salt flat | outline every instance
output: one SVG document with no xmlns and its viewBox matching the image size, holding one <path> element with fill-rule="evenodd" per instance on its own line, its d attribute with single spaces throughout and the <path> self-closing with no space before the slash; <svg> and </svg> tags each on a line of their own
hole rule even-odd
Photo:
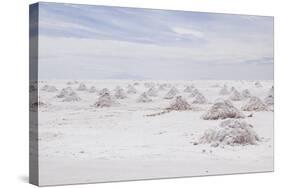
<svg viewBox="0 0 281 188">
<path fill-rule="evenodd" d="M 242 120 L 252 125 L 260 140 L 255 145 L 221 145 L 214 147 L 209 144 L 196 144 L 207 129 L 216 128 L 223 120 L 202 120 L 202 116 L 214 103 L 218 98 L 229 99 L 230 94 L 224 95 L 218 94 L 225 84 L 230 91 L 232 86 L 240 93 L 245 89 L 249 90 L 252 96 L 258 96 L 263 102 L 273 85 L 273 81 L 249 81 L 212 80 L 176 81 L 157 80 L 145 81 L 123 80 L 79 80 L 75 82 L 71 80 L 41 80 L 38 86 L 40 100 L 43 104 L 39 106 L 39 173 L 40 185 L 83 183 L 144 179 L 225 174 L 273 171 L 273 106 L 268 106 L 268 111 L 244 111 L 240 108 L 247 103 L 248 99 L 244 98 L 238 101 L 231 101 L 235 107 L 243 112 L 245 116 Z M 161 114 L 173 101 L 176 96 L 182 96 L 191 106 L 192 110 L 170 111 Z M 115 102 L 112 106 L 102 108 L 95 106 L 100 97 L 98 91 L 106 87 Z M 207 103 L 203 104 L 193 104 L 194 97 L 190 97 L 190 92 L 184 92 L 186 86 L 191 86 L 205 96 Z M 70 86 L 80 99 L 76 101 L 66 101 L 57 97 L 62 89 Z M 148 96 L 153 101 L 144 103 L 137 101 L 142 93 L 147 91 L 152 87 L 156 88 L 156 96 Z M 117 85 L 126 92 L 126 97 L 120 100 L 114 96 Z M 179 91 L 172 99 L 164 99 L 168 92 L 173 86 Z M 130 83 L 136 90 L 136 93 L 127 93 L 127 87 Z M 54 86 L 57 90 L 53 89 L 49 91 L 42 89 L 45 85 Z M 85 83 L 86 89 L 78 90 L 80 83 Z M 91 85 L 96 88 L 97 92 L 89 92 Z M 159 87 L 164 84 L 163 88 Z"/>
</svg>

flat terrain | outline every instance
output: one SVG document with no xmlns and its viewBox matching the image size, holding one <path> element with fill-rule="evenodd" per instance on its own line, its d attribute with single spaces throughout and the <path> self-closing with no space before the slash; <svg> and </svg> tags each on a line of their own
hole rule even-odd
<svg viewBox="0 0 281 188">
<path fill-rule="evenodd" d="M 49 80 L 39 82 L 39 96 L 44 104 L 39 109 L 39 147 L 40 185 L 64 184 L 144 179 L 149 179 L 171 177 L 194 176 L 224 174 L 273 171 L 273 111 L 251 112 L 243 112 L 246 116 L 253 113 L 253 117 L 242 119 L 251 124 L 261 140 L 257 145 L 211 147 L 210 144 L 202 144 L 194 145 L 207 129 L 217 127 L 222 120 L 204 120 L 200 117 L 210 108 L 216 99 L 221 98 L 228 99 L 229 95 L 218 95 L 221 89 L 225 83 L 229 89 L 233 86 L 240 92 L 244 89 L 249 89 L 252 95 L 264 100 L 274 81 L 260 81 L 262 87 L 256 87 L 253 81 L 151 81 L 157 89 L 163 83 L 167 84 L 166 88 L 157 92 L 157 96 L 151 98 L 153 102 L 143 103 L 136 102 L 140 95 L 151 87 L 146 87 L 144 83 L 148 81 L 98 80 L 82 80 L 67 86 L 68 80 Z M 99 97 L 98 92 L 92 93 L 85 91 L 77 91 L 80 82 L 84 82 L 88 89 L 93 85 L 99 90 L 107 87 L 113 95 L 114 89 L 118 85 L 126 91 L 129 83 L 137 90 L 137 94 L 128 94 L 126 99 L 115 99 L 117 103 L 110 107 L 98 108 L 94 106 Z M 159 113 L 171 103 L 174 99 L 163 99 L 172 86 L 176 87 L 183 98 L 192 106 L 192 110 L 182 111 L 175 111 L 151 117 L 145 116 L 150 114 Z M 194 98 L 184 91 L 185 87 L 193 84 L 208 100 L 208 104 L 191 104 Z M 82 100 L 64 103 L 61 98 L 56 97 L 64 87 L 71 87 Z M 59 91 L 49 92 L 40 90 L 45 84 L 55 86 Z M 231 101 L 239 109 L 248 101 L 244 99 L 240 101 Z M 138 85 L 134 85 L 137 81 Z"/>
</svg>

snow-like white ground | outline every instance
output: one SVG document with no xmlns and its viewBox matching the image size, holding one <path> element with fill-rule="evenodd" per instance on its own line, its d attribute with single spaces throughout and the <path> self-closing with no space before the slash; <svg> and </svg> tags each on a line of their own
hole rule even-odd
<svg viewBox="0 0 281 188">
<path fill-rule="evenodd" d="M 158 96 L 150 98 L 154 101 L 147 103 L 141 103 L 135 102 L 141 93 L 148 90 L 144 85 L 145 81 L 103 80 L 84 80 L 72 85 L 67 85 L 67 80 L 39 81 L 39 92 L 40 100 L 48 104 L 39 108 L 39 173 L 40 185 L 84 183 L 143 179 L 226 174 L 273 171 L 273 111 L 255 112 L 242 112 L 246 115 L 253 113 L 253 117 L 245 117 L 245 121 L 253 125 L 256 132 L 263 140 L 256 145 L 213 147 L 208 144 L 193 145 L 193 142 L 198 140 L 205 130 L 219 125 L 222 120 L 204 120 L 199 117 L 208 109 L 217 98 L 228 98 L 230 95 L 220 96 L 219 91 L 223 85 L 227 84 L 229 89 L 233 86 L 240 92 L 244 89 L 249 89 L 252 95 L 260 97 L 263 101 L 274 81 L 260 81 L 263 87 L 256 87 L 253 81 L 151 81 L 156 84 L 169 83 L 177 88 L 182 96 L 192 105 L 193 111 L 176 111 L 152 117 L 144 116 L 150 114 L 160 112 L 169 105 L 171 101 L 163 98 L 170 89 L 159 91 Z M 97 108 L 92 106 L 98 99 L 98 94 L 85 91 L 76 91 L 80 82 L 84 82 L 89 89 L 92 85 L 98 89 L 107 88 L 111 91 L 118 85 L 127 91 L 127 84 L 140 83 L 134 86 L 137 90 L 137 94 L 127 94 L 128 98 L 117 100 L 119 104 L 108 108 Z M 191 104 L 193 98 L 183 91 L 186 86 L 193 84 L 208 100 L 209 104 Z M 62 102 L 62 98 L 56 98 L 61 89 L 67 87 L 72 87 L 81 99 L 81 101 L 73 102 Z M 52 85 L 59 89 L 55 92 L 48 92 L 40 90 L 45 84 Z M 232 102 L 239 110 L 247 100 Z"/>
</svg>

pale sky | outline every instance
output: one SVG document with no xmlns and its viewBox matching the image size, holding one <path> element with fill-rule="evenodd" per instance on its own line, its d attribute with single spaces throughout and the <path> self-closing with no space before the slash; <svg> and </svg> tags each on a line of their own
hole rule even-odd
<svg viewBox="0 0 281 188">
<path fill-rule="evenodd" d="M 273 79 L 273 17 L 190 12 L 186 11 L 177 11 L 96 6 L 49 3 L 39 3 L 39 79 L 165 79 L 178 80 L 203 79 L 239 79 Z"/>
</svg>

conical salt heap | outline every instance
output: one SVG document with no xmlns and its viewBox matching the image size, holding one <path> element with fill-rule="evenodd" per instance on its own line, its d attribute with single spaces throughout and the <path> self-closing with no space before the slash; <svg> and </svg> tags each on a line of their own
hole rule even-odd
<svg viewBox="0 0 281 188">
<path fill-rule="evenodd" d="M 211 144 L 211 146 L 216 147 L 220 145 L 238 146 L 253 145 L 257 144 L 260 140 L 260 139 L 256 132 L 254 131 L 253 126 L 244 121 L 238 120 L 230 119 L 224 121 L 220 123 L 219 127 L 218 127 L 214 129 L 210 129 L 206 130 L 203 136 L 199 139 L 199 143 L 202 144 Z"/>
<path fill-rule="evenodd" d="M 191 107 L 186 100 L 181 97 L 183 96 L 177 96 L 175 99 L 166 110 L 173 111 L 179 111 L 190 110 L 191 108 Z"/>
<path fill-rule="evenodd" d="M 97 90 L 95 87 L 96 86 L 92 86 L 89 90 L 90 93 L 94 93 L 98 91 Z"/>
<path fill-rule="evenodd" d="M 57 90 L 58 89 L 54 86 L 48 85 L 44 85 L 41 89 L 42 91 L 51 92 L 56 92 Z"/>
<path fill-rule="evenodd" d="M 222 89 L 220 90 L 219 94 L 222 95 L 228 95 L 230 92 L 229 93 L 227 85 L 224 85 Z"/>
<path fill-rule="evenodd" d="M 94 105 L 95 107 L 100 108 L 106 107 L 110 107 L 115 104 L 115 101 L 114 101 L 109 93 L 105 93 L 99 97 L 97 101 Z"/>
<path fill-rule="evenodd" d="M 173 88 L 172 88 L 169 90 L 164 98 L 165 99 L 171 99 L 175 97 L 177 95 L 178 91 L 174 86 Z"/>
<path fill-rule="evenodd" d="M 228 100 L 219 99 L 215 101 L 215 102 L 208 111 L 204 114 L 203 114 L 201 118 L 205 120 L 213 120 L 231 118 L 243 118 L 245 117 L 244 114 L 235 107 L 234 108 L 233 104 Z"/>
<path fill-rule="evenodd" d="M 214 88 L 219 88 L 221 86 L 219 84 L 215 84 L 210 87 Z"/>
<path fill-rule="evenodd" d="M 137 91 L 134 86 L 130 85 L 128 85 L 128 88 L 127 93 L 130 94 L 136 94 L 137 92 Z"/>
<path fill-rule="evenodd" d="M 234 88 L 233 89 L 231 93 L 229 99 L 230 97 L 230 100 L 234 101 L 238 101 L 242 100 L 242 97 L 240 93 Z"/>
<path fill-rule="evenodd" d="M 76 102 L 81 100 L 81 99 L 77 94 L 77 93 L 73 91 L 69 93 L 64 97 L 65 98 L 61 101 L 66 102 Z"/>
<path fill-rule="evenodd" d="M 105 88 L 104 88 L 97 93 L 101 96 L 105 94 L 105 93 L 109 93 L 110 95 L 110 93 L 109 89 Z"/>
<path fill-rule="evenodd" d="M 258 81 L 254 83 L 257 88 L 263 87 L 262 86 L 262 84 Z"/>
<path fill-rule="evenodd" d="M 66 87 L 68 88 L 63 88 L 60 93 L 61 94 L 59 94 L 55 97 L 59 98 L 63 98 L 68 95 L 70 95 L 73 91 L 71 87 Z"/>
<path fill-rule="evenodd" d="M 274 88 L 272 85 L 272 87 L 269 91 L 267 96 L 264 100 L 265 104 L 269 106 L 275 105 L 274 104 Z"/>
<path fill-rule="evenodd" d="M 186 86 L 185 90 L 184 88 L 184 92 L 185 92 L 189 93 L 192 92 L 192 88 L 190 86 Z"/>
<path fill-rule="evenodd" d="M 76 83 L 69 81 L 65 84 L 70 85 L 74 85 Z"/>
<path fill-rule="evenodd" d="M 194 104 L 203 104 L 207 103 L 207 100 L 203 94 L 199 93 L 195 96 L 195 99 L 191 102 Z"/>
<path fill-rule="evenodd" d="M 141 94 L 137 100 L 137 102 L 142 103 L 147 103 L 152 101 L 153 100 L 149 98 L 145 92 Z"/>
<path fill-rule="evenodd" d="M 138 81 L 137 83 L 136 81 L 133 85 L 135 86 L 139 85 Z"/>
<path fill-rule="evenodd" d="M 87 89 L 86 85 L 84 83 L 80 83 L 80 84 L 77 89 L 79 91 L 86 91 Z"/>
<path fill-rule="evenodd" d="M 257 97 L 254 96 L 250 98 L 247 103 L 243 106 L 242 107 L 241 109 L 244 111 L 267 111 L 268 109 L 264 103 L 263 104 L 262 100 Z"/>
<path fill-rule="evenodd" d="M 158 88 L 159 91 L 165 91 L 167 89 L 167 85 L 165 84 L 160 84 Z"/>
<path fill-rule="evenodd" d="M 249 90 L 248 89 L 244 89 L 241 93 L 242 97 L 247 98 L 251 97 L 251 94 Z"/>
<path fill-rule="evenodd" d="M 158 93 L 157 92 L 156 88 L 154 86 L 152 87 L 146 92 L 148 96 L 154 97 L 157 96 Z"/>
<path fill-rule="evenodd" d="M 190 97 L 194 97 L 199 93 L 200 93 L 198 89 L 193 89 L 190 95 L 188 96 Z"/>
<path fill-rule="evenodd" d="M 114 96 L 115 96 L 115 98 L 119 99 L 123 99 L 127 98 L 126 94 L 124 90 L 125 89 L 123 89 L 119 87 L 117 88 L 116 88 Z"/>
</svg>

